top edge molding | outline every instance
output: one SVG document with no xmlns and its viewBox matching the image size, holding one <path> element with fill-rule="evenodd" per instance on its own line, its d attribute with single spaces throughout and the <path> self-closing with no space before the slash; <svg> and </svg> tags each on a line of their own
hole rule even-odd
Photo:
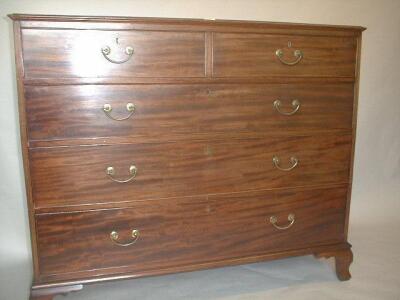
<svg viewBox="0 0 400 300">
<path fill-rule="evenodd" d="M 77 22 L 100 23 L 106 22 L 109 23 L 140 23 L 174 25 L 203 25 L 222 26 L 227 25 L 241 27 L 260 28 L 291 28 L 296 27 L 303 30 L 310 30 L 321 29 L 331 31 L 343 31 L 362 32 L 367 28 L 360 26 L 338 25 L 312 24 L 300 23 L 273 22 L 261 21 L 239 20 L 205 19 L 171 18 L 138 17 L 110 16 L 95 16 L 61 15 L 22 14 L 9 14 L 8 17 L 15 21 L 32 21 L 55 22 Z"/>
</svg>

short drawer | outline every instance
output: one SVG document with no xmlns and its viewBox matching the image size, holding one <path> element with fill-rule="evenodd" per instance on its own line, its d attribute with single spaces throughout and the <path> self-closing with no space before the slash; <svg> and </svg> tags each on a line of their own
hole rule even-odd
<svg viewBox="0 0 400 300">
<path fill-rule="evenodd" d="M 117 273 L 121 270 L 140 273 L 149 270 L 161 270 L 170 268 L 262 254 L 342 241 L 344 237 L 344 224 L 347 187 L 343 186 L 329 189 L 264 191 L 248 193 L 240 193 L 206 197 L 197 197 L 186 199 L 157 200 L 152 202 L 137 202 L 128 208 L 36 215 L 39 263 L 42 278 L 51 278 L 56 279 L 58 275 L 74 278 L 84 277 L 94 271 L 103 274 Z"/>
<path fill-rule="evenodd" d="M 163 136 L 164 139 L 173 133 L 179 134 L 256 132 L 307 133 L 324 130 L 352 130 L 353 98 L 353 84 L 243 84 L 239 85 L 225 84 L 215 84 L 213 85 L 92 85 L 70 86 L 26 86 L 25 92 L 29 140 L 42 140 L 102 137 L 133 137 L 137 140 L 142 136 Z"/>
<path fill-rule="evenodd" d="M 356 48 L 356 39 L 349 37 L 329 37 L 309 36 L 287 35 L 276 35 L 229 33 L 215 33 L 213 37 L 213 75 L 217 77 L 268 76 L 322 76 L 355 77 Z"/>
<path fill-rule="evenodd" d="M 41 207 L 93 203 L 129 201 L 219 193 L 239 192 L 248 190 L 302 186 L 348 182 L 351 147 L 351 135 L 325 135 L 319 136 L 237 140 L 233 139 L 214 141 L 148 144 L 131 144 L 53 148 L 30 149 L 32 188 L 35 207 Z"/>
<path fill-rule="evenodd" d="M 24 68 L 26 78 L 65 78 L 88 77 L 203 77 L 205 72 L 205 44 L 204 33 L 196 32 L 128 31 L 86 30 L 56 30 L 34 29 L 23 29 L 22 33 Z"/>
</svg>

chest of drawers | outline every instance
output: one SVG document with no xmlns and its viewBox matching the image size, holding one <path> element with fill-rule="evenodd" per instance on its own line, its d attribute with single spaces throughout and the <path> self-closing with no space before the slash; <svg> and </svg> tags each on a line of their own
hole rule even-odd
<svg viewBox="0 0 400 300">
<path fill-rule="evenodd" d="M 34 277 L 31 299 L 50 299 L 57 294 L 81 289 L 84 284 L 193 270 L 301 255 L 335 258 L 337 278 L 348 281 L 352 254 L 347 238 L 355 134 L 361 36 L 362 27 L 327 26 L 256 22 L 136 18 L 22 15 L 10 15 L 14 22 L 15 46 L 21 132 L 34 266 Z"/>
</svg>

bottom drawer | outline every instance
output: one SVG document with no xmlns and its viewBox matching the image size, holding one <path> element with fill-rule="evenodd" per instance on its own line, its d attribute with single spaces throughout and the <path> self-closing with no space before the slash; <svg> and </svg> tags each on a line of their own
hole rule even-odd
<svg viewBox="0 0 400 300">
<path fill-rule="evenodd" d="M 347 186 L 325 189 L 298 189 L 250 192 L 187 198 L 134 202 L 129 207 L 113 209 L 41 214 L 36 216 L 36 224 L 38 243 L 39 267 L 42 280 L 56 280 L 58 276 L 76 278 L 87 276 L 91 272 L 98 274 L 120 273 L 128 270 L 133 273 L 241 257 L 299 248 L 320 244 L 343 241 Z"/>
</svg>

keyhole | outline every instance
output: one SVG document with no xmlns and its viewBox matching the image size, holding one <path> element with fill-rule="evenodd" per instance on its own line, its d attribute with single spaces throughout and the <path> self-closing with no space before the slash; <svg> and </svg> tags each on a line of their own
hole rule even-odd
<svg viewBox="0 0 400 300">
<path fill-rule="evenodd" d="M 119 38 L 117 36 L 115 40 L 117 45 L 118 43 L 119 45 Z"/>
<path fill-rule="evenodd" d="M 291 48 L 292 44 L 291 41 L 288 41 L 288 48 Z"/>
<path fill-rule="evenodd" d="M 210 145 L 206 145 L 204 150 L 204 154 L 208 156 L 212 156 L 214 151 L 213 150 L 211 146 Z"/>
</svg>

